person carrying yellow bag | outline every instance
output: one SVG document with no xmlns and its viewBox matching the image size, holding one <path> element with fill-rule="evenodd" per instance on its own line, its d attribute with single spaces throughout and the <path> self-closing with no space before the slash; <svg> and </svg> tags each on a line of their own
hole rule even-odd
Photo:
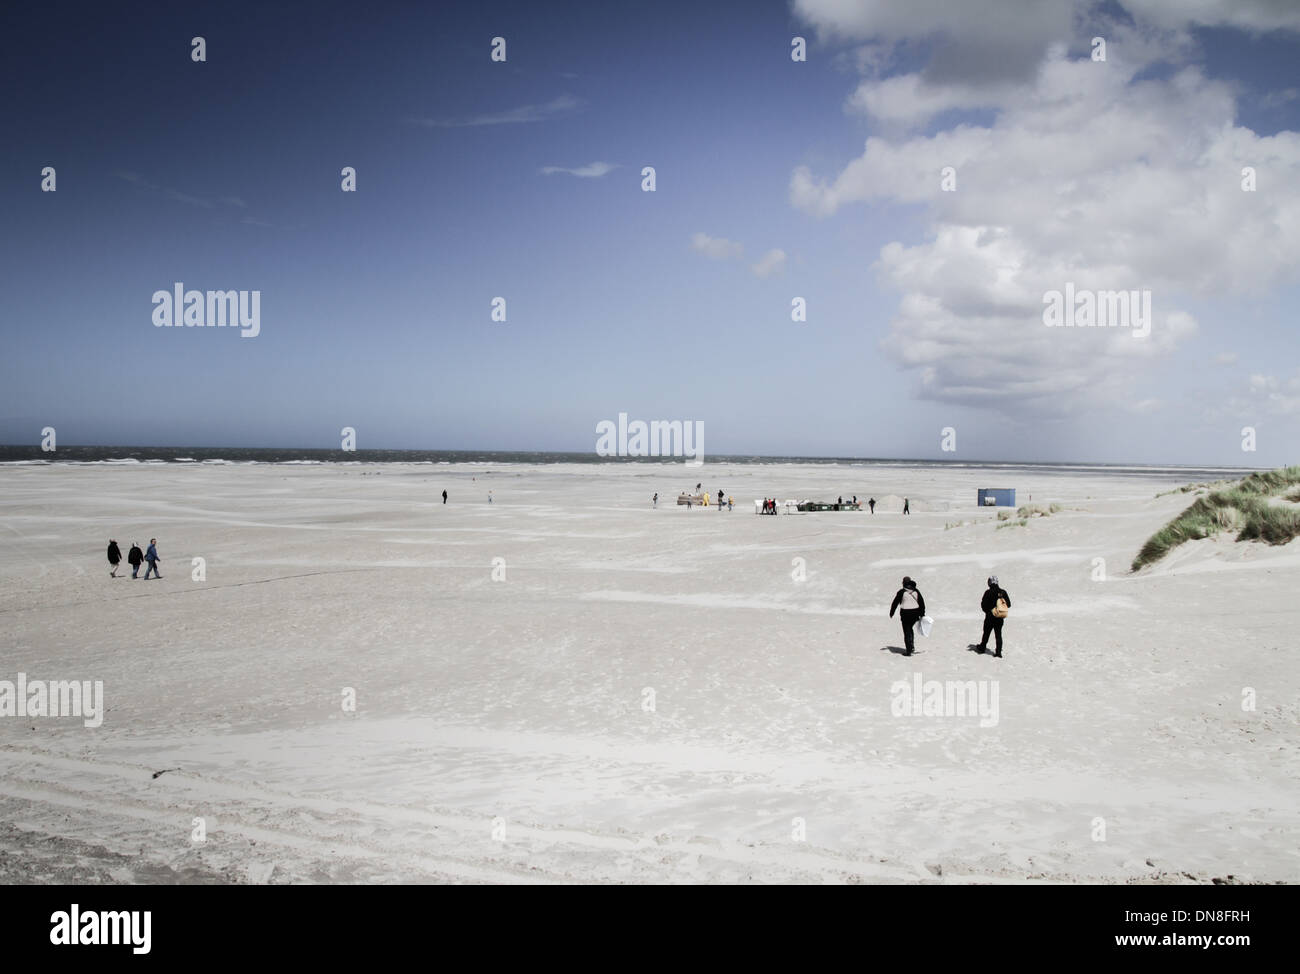
<svg viewBox="0 0 1300 974">
<path fill-rule="evenodd" d="M 987 650 L 990 632 L 996 635 L 996 648 L 993 655 L 998 658 L 1002 658 L 1003 640 L 1002 635 L 1003 623 L 1008 614 L 1011 603 L 1008 593 L 1000 587 L 997 576 L 990 576 L 987 581 L 988 586 L 981 599 L 981 608 L 984 613 L 984 624 L 982 638 L 978 646 L 978 652 L 982 653 Z"/>
</svg>

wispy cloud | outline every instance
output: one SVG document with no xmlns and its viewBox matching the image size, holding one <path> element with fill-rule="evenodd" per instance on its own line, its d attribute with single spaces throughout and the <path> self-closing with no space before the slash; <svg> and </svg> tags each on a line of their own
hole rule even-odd
<svg viewBox="0 0 1300 974">
<path fill-rule="evenodd" d="M 617 168 L 618 165 L 600 161 L 596 161 L 577 168 L 570 168 L 554 166 L 543 167 L 540 171 L 542 174 L 549 175 L 560 173 L 566 173 L 581 178 L 600 178 Z"/>
<path fill-rule="evenodd" d="M 743 247 L 740 243 L 723 238 L 714 238 L 702 232 L 696 232 L 691 239 L 691 245 L 692 249 L 712 259 L 720 260 L 740 257 L 743 251 Z"/>
<path fill-rule="evenodd" d="M 410 118 L 406 120 L 411 124 L 434 128 L 451 127 L 468 127 L 539 122 L 572 114 L 581 108 L 583 104 L 581 100 L 569 95 L 562 95 L 549 102 L 538 105 L 530 104 L 498 112 L 457 119 Z"/>
<path fill-rule="evenodd" d="M 233 195 L 212 196 L 185 192 L 158 184 L 139 173 L 130 171 L 119 171 L 114 175 L 143 191 L 156 196 L 209 210 L 221 210 L 229 208 L 248 211 L 249 207 L 248 203 L 240 197 Z M 273 223 L 246 214 L 239 222 L 243 224 L 262 227 L 273 227 Z"/>
<path fill-rule="evenodd" d="M 785 266 L 786 254 L 783 250 L 774 248 L 763 255 L 757 263 L 753 264 L 751 269 L 755 275 L 761 278 L 766 278 L 780 273 Z"/>
<path fill-rule="evenodd" d="M 171 199 L 191 205 L 198 206 L 205 208 L 213 208 L 214 204 L 211 200 L 185 193 L 172 189 L 162 189 L 164 195 Z"/>
<path fill-rule="evenodd" d="M 139 188 L 188 205 L 211 209 L 221 206 L 229 206 L 247 209 L 247 203 L 237 196 L 209 196 L 189 193 L 155 183 L 139 173 L 128 171 L 118 171 L 117 177 Z"/>
</svg>

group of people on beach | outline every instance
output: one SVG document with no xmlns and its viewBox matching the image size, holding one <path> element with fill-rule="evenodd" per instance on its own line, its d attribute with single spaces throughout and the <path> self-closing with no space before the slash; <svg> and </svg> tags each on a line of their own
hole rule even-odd
<svg viewBox="0 0 1300 974">
<path fill-rule="evenodd" d="M 975 650 L 981 654 L 987 651 L 990 634 L 996 637 L 994 657 L 1001 658 L 1003 647 L 1003 625 L 1011 604 L 1008 593 L 1001 587 L 997 576 L 989 576 L 980 604 L 984 617 L 982 637 Z M 926 615 L 925 600 L 913 578 L 905 576 L 890 608 L 890 619 L 899 610 L 904 638 L 904 655 L 911 656 L 914 651 L 914 632 L 917 625 Z M 928 627 L 922 631 L 928 634 Z"/>
<path fill-rule="evenodd" d="M 681 496 L 685 501 L 687 509 L 691 509 L 696 499 L 700 500 L 702 506 L 706 507 L 710 506 L 711 496 L 709 492 L 699 493 L 701 485 L 697 484 L 695 489 L 697 493 L 693 494 L 684 491 Z M 719 489 L 713 496 L 713 503 L 718 510 L 732 510 L 734 506 L 734 498 Z M 652 507 L 657 508 L 658 495 L 657 491 L 652 497 Z M 680 498 L 678 504 L 683 503 Z"/>
<path fill-rule="evenodd" d="M 158 564 L 161 560 L 156 548 L 156 539 L 151 538 L 147 551 L 142 552 L 137 543 L 132 542 L 126 560 L 132 569 L 131 578 L 137 578 L 140 565 L 147 562 L 148 566 L 144 577 L 146 581 L 152 576 L 161 579 L 161 575 L 158 569 Z M 118 577 L 116 573 L 122 560 L 122 556 L 118 543 L 111 538 L 107 550 L 107 557 L 110 564 L 110 577 Z"/>
</svg>

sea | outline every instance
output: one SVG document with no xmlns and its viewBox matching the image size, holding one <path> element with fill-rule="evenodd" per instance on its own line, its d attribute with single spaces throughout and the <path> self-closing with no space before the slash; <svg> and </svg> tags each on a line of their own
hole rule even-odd
<svg viewBox="0 0 1300 974">
<path fill-rule="evenodd" d="M 608 457 L 589 452 L 550 452 L 443 450 L 358 450 L 283 448 L 98 446 L 61 446 L 49 453 L 33 445 L 0 445 L 0 465 L 72 464 L 410 464 L 503 466 L 507 465 L 681 463 L 680 459 L 665 457 Z M 1053 463 L 887 458 L 729 455 L 709 455 L 705 462 L 710 465 L 817 465 L 873 468 L 893 467 L 982 470 L 991 472 L 1051 474 L 1098 474 L 1163 479 L 1176 483 L 1239 478 L 1263 467 L 1073 463 Z"/>
</svg>

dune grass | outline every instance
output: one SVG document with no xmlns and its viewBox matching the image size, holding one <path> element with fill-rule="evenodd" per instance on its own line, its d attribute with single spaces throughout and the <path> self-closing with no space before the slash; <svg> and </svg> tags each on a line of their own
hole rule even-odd
<svg viewBox="0 0 1300 974">
<path fill-rule="evenodd" d="M 1017 520 L 1005 520 L 995 526 L 999 529 L 1015 526 L 1023 527 L 1027 526 L 1028 521 L 1027 518 L 1021 518 Z"/>
<path fill-rule="evenodd" d="M 1284 544 L 1300 535 L 1300 510 L 1269 503 L 1272 498 L 1290 490 L 1287 500 L 1300 493 L 1300 472 L 1300 465 L 1252 474 L 1227 486 L 1199 496 L 1189 507 L 1150 537 L 1138 553 L 1132 564 L 1134 571 L 1159 560 L 1183 542 L 1211 537 L 1223 531 L 1237 531 L 1237 541 L 1257 540 L 1272 544 Z"/>
<path fill-rule="evenodd" d="M 1062 505 L 1058 503 L 1053 503 L 1046 507 L 1038 505 L 1022 505 L 1016 512 L 1016 516 L 1023 519 L 1033 517 L 1046 517 L 1059 512 L 1064 509 Z"/>
<path fill-rule="evenodd" d="M 1228 480 L 1217 480 L 1217 481 L 1188 484 L 1169 490 L 1160 492 L 1155 495 L 1156 498 L 1178 493 L 1187 493 L 1220 488 L 1234 483 L 1234 481 Z"/>
</svg>

